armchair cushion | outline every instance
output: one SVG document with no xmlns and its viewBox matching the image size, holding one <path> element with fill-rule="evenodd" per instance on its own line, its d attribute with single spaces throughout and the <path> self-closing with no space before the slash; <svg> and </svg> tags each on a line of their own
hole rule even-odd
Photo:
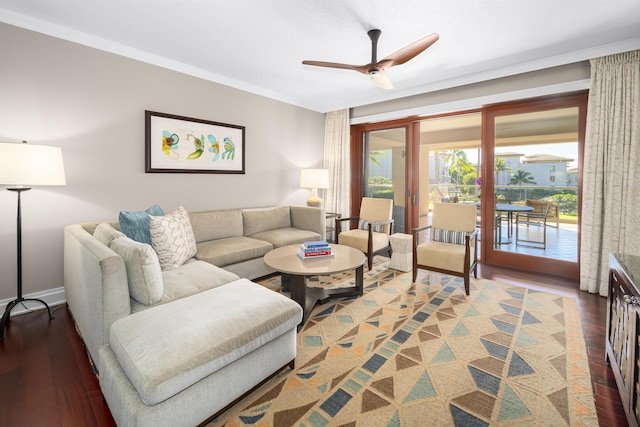
<svg viewBox="0 0 640 427">
<path fill-rule="evenodd" d="M 417 260 L 418 264 L 440 269 L 463 273 L 464 271 L 465 245 L 451 244 L 442 242 L 428 241 L 418 246 L 416 250 Z M 470 257 L 470 263 L 473 263 L 473 257 Z"/>
<path fill-rule="evenodd" d="M 459 245 L 465 245 L 465 237 L 468 233 L 464 231 L 458 231 L 448 230 L 437 228 L 432 228 L 432 234 L 433 232 L 432 241 L 447 243 Z"/>
<path fill-rule="evenodd" d="M 356 229 L 340 232 L 339 243 L 345 245 L 352 247 L 366 253 L 368 252 L 367 246 L 368 244 L 368 231 Z M 385 233 L 372 232 L 373 245 L 372 246 L 374 252 L 385 247 L 389 246 L 389 235 Z"/>
</svg>

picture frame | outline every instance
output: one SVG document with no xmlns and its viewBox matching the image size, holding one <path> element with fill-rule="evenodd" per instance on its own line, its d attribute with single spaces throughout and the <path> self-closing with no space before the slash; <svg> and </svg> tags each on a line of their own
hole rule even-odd
<svg viewBox="0 0 640 427">
<path fill-rule="evenodd" d="M 245 174 L 245 127 L 207 120 L 145 110 L 145 173 L 201 173 L 224 174 Z"/>
</svg>

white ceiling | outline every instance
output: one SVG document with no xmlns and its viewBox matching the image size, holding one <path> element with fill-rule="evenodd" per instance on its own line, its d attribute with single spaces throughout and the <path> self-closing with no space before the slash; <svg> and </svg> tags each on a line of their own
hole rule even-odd
<svg viewBox="0 0 640 427">
<path fill-rule="evenodd" d="M 123 55 L 321 112 L 363 105 L 550 67 L 640 48 L 640 0 L 395 0 L 19 0 L 0 0 L 0 21 Z M 350 70 L 328 69 L 301 65 L 303 59 L 366 65 L 370 60 L 370 41 L 366 33 L 372 27 L 383 30 L 378 46 L 378 60 L 431 33 L 438 33 L 441 40 L 412 60 L 387 72 L 394 85 L 393 91 L 376 88 L 365 75 Z"/>
</svg>

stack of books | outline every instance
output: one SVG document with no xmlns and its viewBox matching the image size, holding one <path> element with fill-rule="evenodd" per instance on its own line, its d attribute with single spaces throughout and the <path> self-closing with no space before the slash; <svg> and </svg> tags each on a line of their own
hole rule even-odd
<svg viewBox="0 0 640 427">
<path fill-rule="evenodd" d="M 304 260 L 310 259 L 314 259 L 333 256 L 331 248 L 329 244 L 325 241 L 313 241 L 309 242 L 302 243 L 300 248 L 297 253 L 300 258 Z"/>
</svg>

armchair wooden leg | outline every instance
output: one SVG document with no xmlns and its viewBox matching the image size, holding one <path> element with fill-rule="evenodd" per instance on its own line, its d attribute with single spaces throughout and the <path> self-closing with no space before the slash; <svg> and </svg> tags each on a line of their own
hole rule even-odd
<svg viewBox="0 0 640 427">
<path fill-rule="evenodd" d="M 470 295 L 470 280 L 469 275 L 466 275 L 464 278 L 464 282 L 465 292 L 467 296 Z"/>
<path fill-rule="evenodd" d="M 372 260 L 373 256 L 371 254 L 367 254 L 368 266 L 369 272 L 372 268 Z"/>
</svg>

